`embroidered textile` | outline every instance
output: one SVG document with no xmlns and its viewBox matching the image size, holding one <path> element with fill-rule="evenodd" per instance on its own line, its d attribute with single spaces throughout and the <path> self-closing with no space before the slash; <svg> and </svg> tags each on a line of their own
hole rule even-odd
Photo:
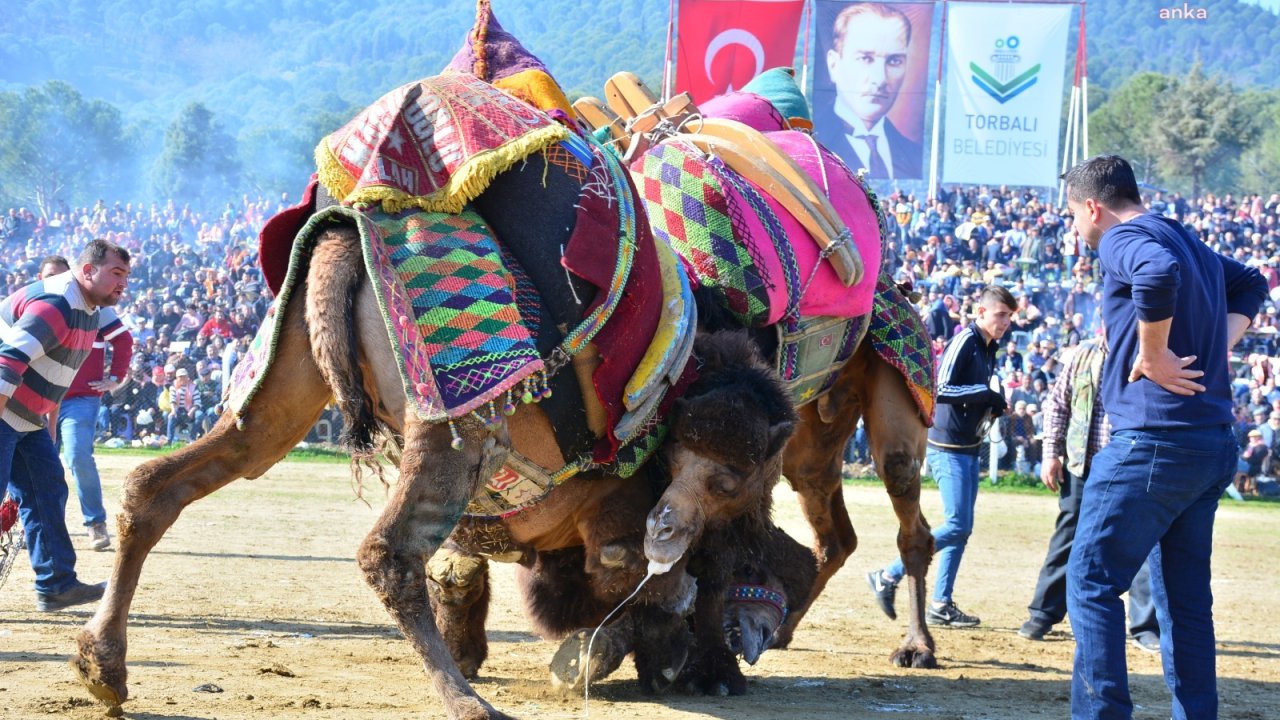
<svg viewBox="0 0 1280 720">
<path fill-rule="evenodd" d="M 930 427 L 933 423 L 935 366 L 928 332 L 922 320 L 911 304 L 887 275 L 881 274 L 877 284 L 874 309 L 868 336 L 877 354 L 901 373 L 906 380 L 923 418 Z"/>
<path fill-rule="evenodd" d="M 330 194 L 345 204 L 380 202 L 389 214 L 412 206 L 435 212 L 458 212 L 487 186 L 493 177 L 531 155 L 570 136 L 570 131 L 539 110 L 468 73 L 449 73 L 409 83 L 389 92 L 337 131 L 324 138 L 315 149 L 319 180 Z"/>
</svg>

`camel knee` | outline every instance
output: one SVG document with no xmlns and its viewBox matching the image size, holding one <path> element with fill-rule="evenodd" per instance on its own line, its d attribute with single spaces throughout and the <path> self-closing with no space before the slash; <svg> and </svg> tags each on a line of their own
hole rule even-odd
<svg viewBox="0 0 1280 720">
<path fill-rule="evenodd" d="M 411 562 L 399 555 L 385 536 L 375 533 L 364 540 L 357 553 L 357 563 L 366 581 L 387 606 L 399 608 L 416 608 L 427 604 L 425 563 Z"/>
<path fill-rule="evenodd" d="M 882 478 L 888 494 L 892 497 L 904 497 L 919 493 L 921 461 L 917 455 L 903 450 L 897 450 L 886 453 L 882 463 Z"/>
<path fill-rule="evenodd" d="M 427 572 L 431 587 L 438 600 L 445 603 L 463 605 L 474 601 L 485 588 L 487 561 L 482 557 L 464 553 L 455 548 L 445 546 L 435 553 L 427 563 Z"/>
</svg>

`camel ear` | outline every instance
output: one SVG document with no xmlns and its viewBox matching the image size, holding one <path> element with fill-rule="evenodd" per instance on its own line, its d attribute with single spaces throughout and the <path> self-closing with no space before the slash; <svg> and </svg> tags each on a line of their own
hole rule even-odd
<svg viewBox="0 0 1280 720">
<path fill-rule="evenodd" d="M 768 436 L 768 449 L 765 457 L 773 457 L 780 453 L 794 431 L 795 427 L 795 422 L 788 420 L 777 423 L 769 428 Z"/>
</svg>

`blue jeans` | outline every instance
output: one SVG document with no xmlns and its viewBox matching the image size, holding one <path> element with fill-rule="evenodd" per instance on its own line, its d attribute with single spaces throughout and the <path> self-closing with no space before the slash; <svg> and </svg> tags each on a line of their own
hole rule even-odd
<svg viewBox="0 0 1280 720">
<path fill-rule="evenodd" d="M 70 469 L 75 485 L 85 525 L 106 522 L 106 517 L 99 474 L 93 454 L 94 450 L 95 425 L 102 399 L 93 395 L 67 399 L 62 402 L 58 419 L 58 435 L 64 462 Z"/>
<path fill-rule="evenodd" d="M 68 494 L 64 471 L 49 433 L 46 429 L 24 432 L 18 431 L 0 419 L 0 480 L 5 482 L 9 493 L 18 504 L 31 562 L 35 575 L 35 590 L 43 594 L 57 594 L 69 589 L 77 580 L 74 568 L 76 557 L 65 523 L 65 511 Z"/>
<path fill-rule="evenodd" d="M 1133 708 L 1127 681 L 1124 611 L 1119 596 L 1128 589 L 1144 560 L 1149 560 L 1151 592 L 1160 629 L 1162 657 L 1166 682 L 1173 694 L 1172 716 L 1175 720 L 1216 718 L 1218 704 L 1210 571 L 1214 518 L 1220 497 L 1232 478 L 1238 448 L 1229 424 L 1219 426 L 1157 431 L 1120 430 L 1094 459 L 1068 566 L 1068 611 L 1076 641 L 1072 694 L 1072 718 L 1131 718 Z"/>
<path fill-rule="evenodd" d="M 939 486 L 944 508 L 944 519 L 942 524 L 933 530 L 938 571 L 932 598 L 936 603 L 951 602 L 955 581 L 966 544 L 974 526 L 974 512 L 979 484 L 979 455 L 939 449 L 929 445 L 926 452 L 929 467 Z M 884 574 L 898 581 L 906 574 L 903 562 L 899 559 L 884 570 Z"/>
</svg>

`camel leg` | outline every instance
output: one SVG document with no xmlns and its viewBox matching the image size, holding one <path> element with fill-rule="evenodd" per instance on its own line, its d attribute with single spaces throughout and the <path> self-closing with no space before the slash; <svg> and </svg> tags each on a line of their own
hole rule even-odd
<svg viewBox="0 0 1280 720">
<path fill-rule="evenodd" d="M 462 450 L 452 450 L 450 428 L 444 424 L 429 425 L 410 418 L 406 424 L 400 477 L 384 510 L 358 551 L 357 561 L 365 577 L 407 639 L 422 658 L 431 681 L 451 720 L 493 720 L 507 717 L 479 697 L 464 678 L 437 626 L 428 596 L 426 563 L 454 529 L 471 495 L 484 478 L 490 477 L 505 456 L 506 448 L 484 430 L 480 423 L 468 420 L 457 424 L 464 442 Z"/>
<path fill-rule="evenodd" d="M 855 429 L 863 407 L 858 391 L 861 375 L 866 372 L 866 353 L 859 349 L 850 361 L 826 396 L 799 409 L 800 422 L 784 453 L 784 475 L 797 494 L 802 512 L 814 533 L 814 552 L 817 562 L 817 573 L 809 596 L 790 612 L 785 622 L 776 632 L 774 647 L 784 648 L 789 645 L 795 629 L 828 582 L 857 548 L 857 537 L 844 502 L 841 475 L 844 448 Z"/>
<path fill-rule="evenodd" d="M 903 643 L 891 656 L 891 662 L 900 667 L 936 668 L 935 645 L 925 623 L 925 579 L 933 551 L 933 540 L 928 524 L 920 510 L 920 475 L 927 439 L 927 428 L 901 374 L 871 352 L 861 391 L 865 401 L 865 419 L 870 447 L 877 471 L 885 487 L 899 521 L 897 543 L 906 573 L 909 603 L 908 630 Z"/>
<path fill-rule="evenodd" d="M 476 677 L 489 652 L 485 628 L 491 595 L 487 559 L 480 555 L 473 554 L 458 546 L 450 539 L 428 562 L 428 590 L 437 627 L 449 648 L 450 653 L 462 674 L 469 679 Z"/>
<path fill-rule="evenodd" d="M 330 395 L 312 359 L 300 302 L 288 307 L 276 360 L 270 368 L 268 379 L 245 411 L 243 430 L 238 430 L 231 414 L 224 414 L 207 436 L 170 455 L 144 463 L 129 474 L 124 483 L 121 511 L 117 517 L 118 548 L 107 590 L 94 615 L 78 635 L 78 653 L 70 662 L 82 682 L 95 697 L 116 706 L 128 697 L 126 660 L 128 615 L 145 558 L 186 506 L 241 477 L 259 477 L 288 453 L 314 425 Z"/>
</svg>

